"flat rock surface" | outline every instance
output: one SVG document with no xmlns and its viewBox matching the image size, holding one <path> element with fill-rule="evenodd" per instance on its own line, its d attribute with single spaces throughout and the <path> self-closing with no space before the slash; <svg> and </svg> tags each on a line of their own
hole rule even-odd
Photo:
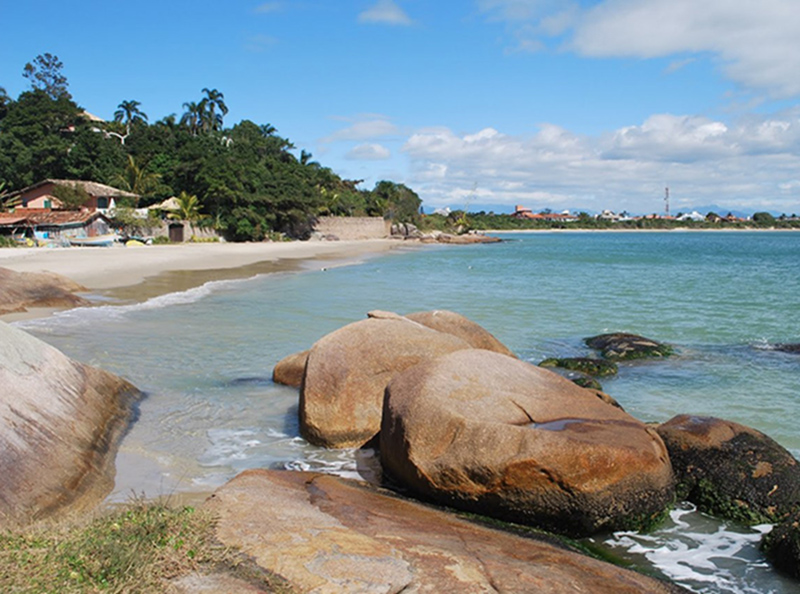
<svg viewBox="0 0 800 594">
<path fill-rule="evenodd" d="M 287 579 L 299 592 L 328 593 L 473 593 L 510 592 L 616 594 L 686 592 L 681 588 L 588 557 L 543 540 L 515 535 L 469 522 L 451 514 L 392 496 L 355 482 L 328 475 L 283 471 L 247 470 L 216 491 L 205 505 L 220 517 L 215 531 L 222 544 L 240 548 L 262 567 Z"/>
</svg>

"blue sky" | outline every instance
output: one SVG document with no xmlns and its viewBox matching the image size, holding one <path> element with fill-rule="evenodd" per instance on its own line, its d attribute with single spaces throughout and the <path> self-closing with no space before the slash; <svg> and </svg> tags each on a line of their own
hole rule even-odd
<svg viewBox="0 0 800 594">
<path fill-rule="evenodd" d="M 226 126 L 244 119 L 273 124 L 281 134 L 348 179 L 364 179 L 367 189 L 383 178 L 405 183 L 420 193 L 427 210 L 441 206 L 508 212 L 516 203 L 535 209 L 627 210 L 638 213 L 663 211 L 664 187 L 669 185 L 673 212 L 714 203 L 728 208 L 800 213 L 800 6 L 796 0 L 370 0 L 139 1 L 133 4 L 114 1 L 0 0 L 0 83 L 13 98 L 29 86 L 21 71 L 35 56 L 49 51 L 61 59 L 74 99 L 89 112 L 110 119 L 121 100 L 138 99 L 151 121 L 182 111 L 183 102 L 200 100 L 202 87 L 220 89 L 230 109 Z"/>
</svg>

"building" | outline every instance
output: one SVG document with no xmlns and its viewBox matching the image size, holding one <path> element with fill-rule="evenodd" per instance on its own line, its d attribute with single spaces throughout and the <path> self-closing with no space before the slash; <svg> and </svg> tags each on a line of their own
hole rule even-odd
<svg viewBox="0 0 800 594">
<path fill-rule="evenodd" d="M 552 222 L 574 222 L 578 220 L 578 217 L 569 213 L 569 211 L 565 211 L 561 213 L 543 212 L 537 213 L 533 213 L 531 209 L 526 208 L 520 205 L 515 205 L 515 211 L 511 216 L 518 219 L 536 220 Z"/>
<path fill-rule="evenodd" d="M 81 206 L 81 210 L 93 211 L 97 210 L 104 212 L 114 207 L 118 199 L 123 198 L 136 202 L 140 196 L 133 193 L 95 182 L 75 180 L 65 180 L 47 179 L 8 195 L 7 199 L 15 201 L 20 205 L 14 211 L 19 212 L 25 209 L 34 209 L 57 210 L 65 207 L 54 193 L 56 188 L 61 186 L 81 188 L 88 196 L 88 200 Z"/>
<path fill-rule="evenodd" d="M 11 237 L 18 240 L 30 239 L 31 241 L 58 244 L 68 244 L 70 239 L 98 237 L 112 233 L 111 221 L 100 211 L 89 211 L 33 209 L 21 209 L 25 212 L 0 213 L 0 236 Z"/>
</svg>

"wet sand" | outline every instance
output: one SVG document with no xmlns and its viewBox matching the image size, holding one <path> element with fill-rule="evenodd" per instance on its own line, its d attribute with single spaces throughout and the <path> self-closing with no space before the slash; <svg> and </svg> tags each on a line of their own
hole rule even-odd
<svg viewBox="0 0 800 594">
<path fill-rule="evenodd" d="M 191 289 L 210 281 L 246 278 L 260 274 L 334 265 L 387 251 L 404 244 L 388 239 L 327 242 L 237 243 L 207 243 L 130 247 L 12 248 L 0 249 L 0 266 L 20 272 L 53 272 L 64 276 L 84 286 L 93 294 L 124 302 L 138 302 L 163 294 Z M 0 320 L 8 322 L 50 315 L 55 310 L 51 308 L 33 308 L 26 312 L 0 316 Z"/>
</svg>

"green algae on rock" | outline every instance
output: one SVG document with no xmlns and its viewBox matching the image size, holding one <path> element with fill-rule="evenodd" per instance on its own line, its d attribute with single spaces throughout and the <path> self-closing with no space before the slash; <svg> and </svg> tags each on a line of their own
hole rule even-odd
<svg viewBox="0 0 800 594">
<path fill-rule="evenodd" d="M 555 367 L 578 372 L 591 376 L 598 377 L 612 376 L 618 374 L 618 366 L 613 362 L 608 360 L 588 357 L 556 358 L 552 357 L 546 359 L 538 364 L 542 367 Z"/>
<path fill-rule="evenodd" d="M 638 335 L 626 333 L 610 333 L 587 338 L 585 342 L 590 348 L 600 351 L 602 358 L 614 361 L 623 361 L 647 358 L 655 358 L 666 357 L 675 353 L 673 347 Z"/>
</svg>

